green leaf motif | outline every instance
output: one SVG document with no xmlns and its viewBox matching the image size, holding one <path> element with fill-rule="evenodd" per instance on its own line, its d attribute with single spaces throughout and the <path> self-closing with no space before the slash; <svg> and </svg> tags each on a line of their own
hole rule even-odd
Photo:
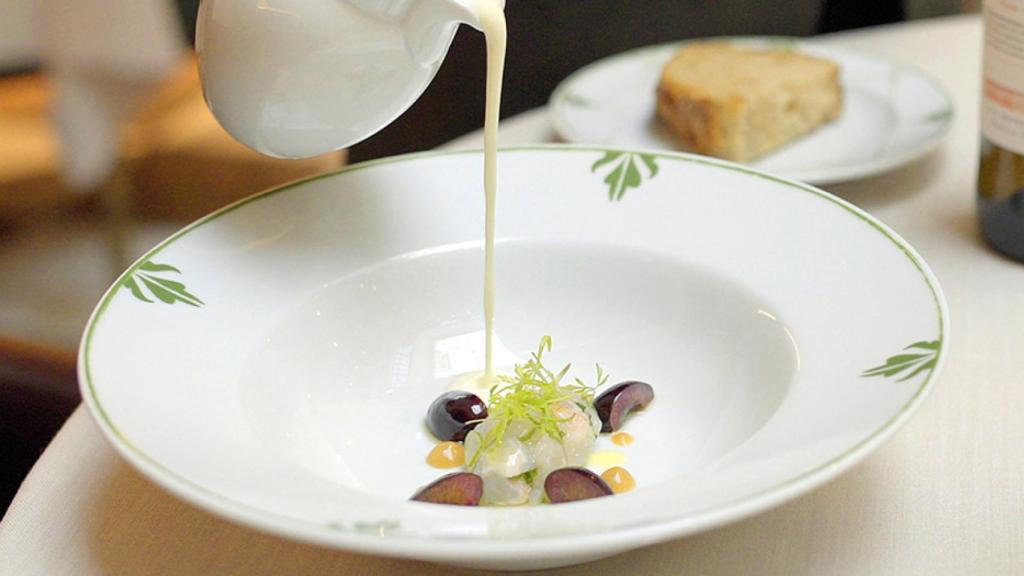
<svg viewBox="0 0 1024 576">
<path fill-rule="evenodd" d="M 950 109 L 943 109 L 945 110 L 940 110 L 927 115 L 924 119 L 925 122 L 934 123 L 945 122 L 950 120 L 953 116 L 953 111 Z"/>
<path fill-rule="evenodd" d="M 154 298 L 165 304 L 172 304 L 179 302 L 195 307 L 205 305 L 202 300 L 188 291 L 183 283 L 164 277 L 165 273 L 181 274 L 180 270 L 174 266 L 147 261 L 143 263 L 126 278 L 123 285 L 128 288 L 134 297 L 143 302 L 154 303 Z"/>
<path fill-rule="evenodd" d="M 902 382 L 924 372 L 930 373 L 936 366 L 941 345 L 941 340 L 933 341 L 919 341 L 908 346 L 899 354 L 887 358 L 884 364 L 865 370 L 860 376 L 869 377 L 881 376 L 887 378 L 903 375 L 895 381 Z"/>
<path fill-rule="evenodd" d="M 609 198 L 612 202 L 621 200 L 629 188 L 639 188 L 645 179 L 653 179 L 659 172 L 655 156 L 651 154 L 620 152 L 621 151 L 607 151 L 605 155 L 594 163 L 591 168 L 591 173 L 597 173 L 601 168 L 610 169 L 602 181 L 608 186 Z M 641 164 L 647 171 L 646 177 L 640 168 Z"/>
<path fill-rule="evenodd" d="M 798 51 L 800 47 L 800 39 L 792 37 L 779 36 L 777 37 L 770 37 L 760 42 L 754 43 L 752 47 L 782 51 Z M 740 41 L 736 43 L 740 46 L 751 46 L 749 42 Z"/>
<path fill-rule="evenodd" d="M 157 264 L 147 260 L 146 262 L 142 263 L 139 268 L 144 271 L 151 272 L 160 272 L 169 271 L 181 274 L 180 270 L 171 265 L 163 264 Z"/>
<path fill-rule="evenodd" d="M 589 108 L 595 106 L 593 101 L 574 92 L 566 92 L 562 95 L 562 99 L 565 104 L 570 106 L 582 108 Z"/>
<path fill-rule="evenodd" d="M 327 528 L 341 532 L 351 532 L 368 534 L 382 536 L 400 531 L 402 526 L 398 521 L 392 520 L 381 520 L 377 521 L 357 521 L 351 524 L 339 521 L 327 523 Z"/>
</svg>

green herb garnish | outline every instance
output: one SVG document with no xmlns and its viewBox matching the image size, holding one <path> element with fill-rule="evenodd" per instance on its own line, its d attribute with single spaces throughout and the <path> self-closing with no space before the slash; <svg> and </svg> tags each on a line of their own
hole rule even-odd
<svg viewBox="0 0 1024 576">
<path fill-rule="evenodd" d="M 539 472 L 537 468 L 534 468 L 515 477 L 522 480 L 526 483 L 532 485 L 536 479 Z"/>
<path fill-rule="evenodd" d="M 512 375 L 498 375 L 496 385 L 490 389 L 489 418 L 496 419 L 496 424 L 482 437 L 480 446 L 467 466 L 472 470 L 482 454 L 494 446 L 501 444 L 508 426 L 515 421 L 522 421 L 530 424 L 527 432 L 518 438 L 522 441 L 528 440 L 538 433 L 543 433 L 560 442 L 564 434 L 558 425 L 568 420 L 555 414 L 555 405 L 566 400 L 573 400 L 584 410 L 593 402 L 595 389 L 605 383 L 608 377 L 597 364 L 597 384 L 591 388 L 578 378 L 574 378 L 574 383 L 561 384 L 571 367 L 570 363 L 556 373 L 545 367 L 542 360 L 543 354 L 552 349 L 552 338 L 546 335 L 541 340 L 538 348 L 527 362 L 515 365 Z"/>
</svg>

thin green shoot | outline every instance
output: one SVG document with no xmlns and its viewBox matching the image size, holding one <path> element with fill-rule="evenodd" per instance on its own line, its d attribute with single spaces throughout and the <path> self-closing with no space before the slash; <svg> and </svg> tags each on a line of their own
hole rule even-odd
<svg viewBox="0 0 1024 576">
<path fill-rule="evenodd" d="M 566 401 L 574 402 L 584 409 L 593 403 L 595 389 L 608 380 L 601 366 L 597 366 L 597 386 L 588 386 L 577 377 L 570 383 L 563 383 L 571 368 L 569 363 L 556 373 L 544 365 L 543 356 L 553 348 L 551 336 L 544 335 L 537 349 L 525 363 L 515 365 L 511 375 L 503 374 L 496 377 L 497 383 L 491 388 L 487 419 L 494 419 L 495 424 L 481 439 L 480 447 L 474 454 L 468 465 L 470 469 L 474 468 L 482 454 L 496 446 L 500 446 L 512 422 L 525 422 L 528 430 L 517 438 L 521 441 L 529 441 L 539 434 L 545 434 L 559 442 L 565 434 L 558 425 L 571 419 L 557 415 L 556 408 L 559 403 Z"/>
</svg>

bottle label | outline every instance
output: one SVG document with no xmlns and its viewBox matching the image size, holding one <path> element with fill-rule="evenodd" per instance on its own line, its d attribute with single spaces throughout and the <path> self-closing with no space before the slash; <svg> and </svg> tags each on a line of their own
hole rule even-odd
<svg viewBox="0 0 1024 576">
<path fill-rule="evenodd" d="M 985 0 L 984 11 L 985 40 L 983 58 L 983 78 L 981 124 L 983 135 L 996 144 L 1017 153 L 1024 153 L 1024 0 Z"/>
</svg>

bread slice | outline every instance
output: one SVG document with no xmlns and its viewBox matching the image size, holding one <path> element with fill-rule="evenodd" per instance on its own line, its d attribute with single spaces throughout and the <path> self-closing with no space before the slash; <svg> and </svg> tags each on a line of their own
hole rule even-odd
<svg viewBox="0 0 1024 576">
<path fill-rule="evenodd" d="M 776 49 L 766 50 L 749 48 L 725 42 L 714 41 L 692 43 L 679 50 L 664 67 L 657 91 L 657 113 L 662 120 L 679 138 L 684 148 L 700 153 L 742 162 L 753 160 L 811 131 L 818 126 L 839 116 L 842 108 L 842 91 L 838 80 L 839 68 L 835 63 L 793 51 Z"/>
</svg>

